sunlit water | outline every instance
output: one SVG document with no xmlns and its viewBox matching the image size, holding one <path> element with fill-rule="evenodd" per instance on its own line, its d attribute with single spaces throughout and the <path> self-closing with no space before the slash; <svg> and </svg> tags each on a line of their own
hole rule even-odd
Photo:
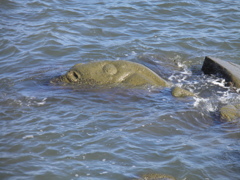
<svg viewBox="0 0 240 180">
<path fill-rule="evenodd" d="M 236 0 L 198 0 L 162 1 L 152 0 L 110 1 L 104 0 L 72 1 L 58 0 L 45 1 L 35 0 L 0 0 L 0 128 L 0 179 L 18 180 L 23 179 L 33 179 L 128 180 L 136 178 L 146 173 L 160 173 L 169 174 L 180 180 L 240 180 L 240 136 L 239 123 L 223 123 L 219 115 L 219 107 L 229 103 L 240 103 L 238 92 L 225 87 L 222 79 L 205 76 L 200 72 L 204 56 L 209 55 L 239 64 L 240 10 L 240 1 Z M 55 86 L 49 83 L 51 78 L 64 73 L 76 63 L 119 59 L 140 63 L 149 67 L 164 78 L 197 94 L 199 98 L 173 98 L 169 88 L 128 89 L 115 88 L 111 89 L 79 89 L 72 87 Z"/>
</svg>

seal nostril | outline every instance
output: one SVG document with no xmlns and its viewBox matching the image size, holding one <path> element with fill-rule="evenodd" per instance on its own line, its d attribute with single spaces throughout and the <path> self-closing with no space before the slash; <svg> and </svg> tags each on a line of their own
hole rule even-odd
<svg viewBox="0 0 240 180">
<path fill-rule="evenodd" d="M 69 82 L 75 82 L 79 80 L 80 79 L 80 75 L 76 72 L 75 71 L 71 71 L 67 74 L 67 78 L 71 81 Z"/>
<path fill-rule="evenodd" d="M 75 72 L 73 72 L 73 76 L 77 79 L 79 78 L 78 74 Z"/>
</svg>

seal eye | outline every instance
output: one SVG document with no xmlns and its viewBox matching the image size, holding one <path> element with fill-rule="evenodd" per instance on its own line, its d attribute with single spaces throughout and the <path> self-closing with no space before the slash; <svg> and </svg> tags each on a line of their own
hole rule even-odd
<svg viewBox="0 0 240 180">
<path fill-rule="evenodd" d="M 80 74 L 75 71 L 70 71 L 69 73 L 68 71 L 67 78 L 72 82 L 77 82 L 80 78 L 81 77 Z"/>
<path fill-rule="evenodd" d="M 113 75 L 117 73 L 117 68 L 112 64 L 107 64 L 103 66 L 103 72 L 110 75 Z"/>
</svg>

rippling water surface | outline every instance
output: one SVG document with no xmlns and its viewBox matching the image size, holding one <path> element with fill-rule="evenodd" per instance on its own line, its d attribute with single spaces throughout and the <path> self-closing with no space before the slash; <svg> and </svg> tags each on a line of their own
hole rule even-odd
<svg viewBox="0 0 240 180">
<path fill-rule="evenodd" d="M 240 102 L 239 94 L 223 86 L 222 79 L 204 76 L 200 70 L 206 54 L 240 64 L 240 20 L 240 0 L 181 0 L 177 1 L 161 0 L 133 0 L 115 1 L 99 0 L 77 1 L 53 0 L 49 1 L 31 0 L 20 1 L 14 0 L 0 0 L 0 126 L 0 179 L 18 180 L 23 179 L 51 179 L 128 180 L 136 178 L 146 173 L 160 173 L 169 174 L 180 180 L 235 180 L 240 178 L 240 139 L 239 123 L 227 123 L 221 122 L 218 111 L 221 106 L 230 102 Z M 90 89 L 80 90 L 75 88 L 55 86 L 49 83 L 51 78 L 64 73 L 74 64 L 105 60 L 113 60 L 121 59 L 140 63 L 149 67 L 164 78 L 196 93 L 202 98 L 172 98 L 169 88 L 129 89 Z"/>
</svg>

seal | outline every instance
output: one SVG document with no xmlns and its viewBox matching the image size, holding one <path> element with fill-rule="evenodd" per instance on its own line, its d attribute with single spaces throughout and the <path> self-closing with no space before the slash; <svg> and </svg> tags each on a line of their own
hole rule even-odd
<svg viewBox="0 0 240 180">
<path fill-rule="evenodd" d="M 60 82 L 76 84 L 83 85 L 90 85 L 111 86 L 138 87 L 142 87 L 148 85 L 166 87 L 170 87 L 170 83 L 169 83 L 147 67 L 137 63 L 121 60 L 116 61 L 105 61 L 95 62 L 84 64 L 80 63 L 73 66 L 66 74 L 56 78 L 50 82 Z"/>
<path fill-rule="evenodd" d="M 231 105 L 233 104 L 229 104 L 224 106 L 220 109 L 220 114 L 222 119 L 227 121 L 229 122 L 234 120 L 238 118 L 240 118 L 240 104 Z"/>
<path fill-rule="evenodd" d="M 75 65 L 65 74 L 51 80 L 52 83 L 73 84 L 82 86 L 84 87 L 89 86 L 97 87 L 95 86 L 106 87 L 114 87 L 137 88 L 145 88 L 150 86 L 161 87 L 172 87 L 172 83 L 168 82 L 162 78 L 153 71 L 147 67 L 138 63 L 131 62 L 122 60 L 118 60 L 116 61 L 107 61 L 93 62 L 85 64 L 80 63 Z M 176 97 L 194 96 L 193 93 L 178 87 L 174 88 L 172 95 Z"/>
<path fill-rule="evenodd" d="M 139 179 L 135 179 L 138 180 L 177 180 L 172 176 L 164 174 L 159 174 L 155 173 L 157 174 L 146 174 L 140 177 L 142 178 Z"/>
</svg>

